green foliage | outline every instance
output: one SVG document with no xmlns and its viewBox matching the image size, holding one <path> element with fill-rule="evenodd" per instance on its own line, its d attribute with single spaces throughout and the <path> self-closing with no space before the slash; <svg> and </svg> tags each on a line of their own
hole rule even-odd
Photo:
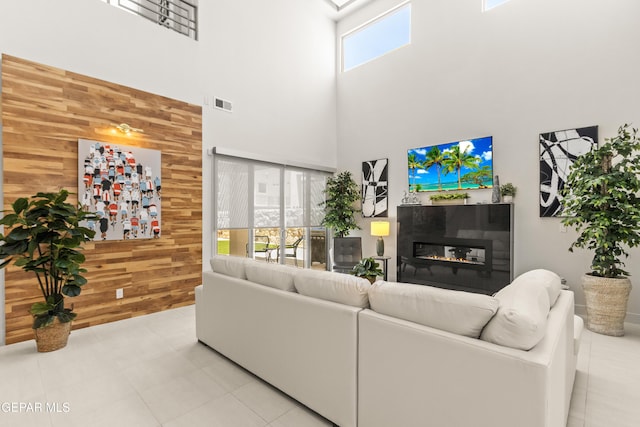
<svg viewBox="0 0 640 427">
<path fill-rule="evenodd" d="M 426 155 L 426 159 L 423 164 L 423 169 L 427 170 L 435 166 L 437 174 L 438 182 L 438 189 L 442 191 L 441 174 L 441 169 L 446 157 L 444 153 L 435 145 Z"/>
<path fill-rule="evenodd" d="M 489 166 L 486 165 L 478 169 L 467 173 L 461 177 L 461 182 L 471 182 L 477 184 L 479 188 L 487 188 L 484 182 L 492 178 L 492 172 Z"/>
<path fill-rule="evenodd" d="M 353 268 L 350 274 L 360 277 L 367 277 L 365 278 L 381 276 L 385 273 L 379 268 L 380 266 L 379 264 L 374 258 L 370 257 L 362 259 L 358 264 L 356 264 Z"/>
<path fill-rule="evenodd" d="M 430 200 L 435 200 L 433 201 L 442 200 L 450 200 L 465 199 L 469 198 L 469 194 L 465 192 L 466 193 L 442 193 L 434 194 L 430 196 Z"/>
<path fill-rule="evenodd" d="M 458 189 L 462 189 L 461 182 L 461 171 L 462 167 L 473 169 L 478 169 L 479 165 L 478 164 L 480 160 L 479 158 L 469 153 L 467 148 L 460 152 L 460 145 L 454 145 L 447 154 L 442 163 L 445 174 L 456 172 L 458 180 Z"/>
<path fill-rule="evenodd" d="M 319 205 L 325 208 L 325 216 L 320 225 L 332 228 L 336 237 L 346 237 L 350 230 L 360 229 L 355 220 L 355 213 L 360 212 L 354 205 L 356 201 L 360 200 L 360 190 L 349 171 L 344 171 L 336 175 L 329 178 L 324 192 L 326 196 L 326 200 Z"/>
<path fill-rule="evenodd" d="M 511 183 L 504 183 L 506 184 L 500 186 L 500 192 L 501 196 L 515 196 L 517 191 L 517 188 Z"/>
<path fill-rule="evenodd" d="M 96 218 L 94 214 L 85 212 L 65 201 L 70 193 L 64 189 L 56 193 L 38 193 L 30 198 L 19 198 L 12 205 L 12 211 L 5 211 L 0 223 L 10 229 L 7 235 L 0 234 L 0 268 L 5 268 L 13 261 L 15 266 L 21 267 L 25 271 L 34 272 L 45 301 L 33 304 L 30 311 L 34 318 L 34 328 L 42 327 L 51 324 L 56 316 L 62 322 L 67 322 L 75 318 L 75 313 L 64 307 L 64 296 L 74 297 L 80 294 L 81 287 L 88 282 L 82 274 L 87 270 L 80 267 L 86 257 L 79 251 L 83 243 L 90 240 L 95 235 L 94 231 L 80 225 L 81 221 Z"/>
<path fill-rule="evenodd" d="M 640 190 L 640 140 L 637 135 L 637 130 L 626 124 L 618 128 L 618 135 L 605 141 L 601 146 L 579 157 L 573 164 L 563 192 L 564 199 L 563 224 L 574 227 L 579 233 L 577 240 L 569 247 L 570 252 L 575 247 L 594 250 L 594 257 L 591 264 L 592 275 L 612 278 L 630 275 L 623 268 L 622 256 L 628 257 L 625 247 L 637 247 L 640 243 L 640 200 L 637 195 Z"/>
</svg>

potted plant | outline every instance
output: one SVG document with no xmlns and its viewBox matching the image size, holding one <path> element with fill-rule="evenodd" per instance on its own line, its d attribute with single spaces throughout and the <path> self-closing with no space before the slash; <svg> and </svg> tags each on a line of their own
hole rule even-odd
<svg viewBox="0 0 640 427">
<path fill-rule="evenodd" d="M 577 240 L 569 247 L 570 252 L 574 247 L 592 249 L 594 253 L 590 272 L 583 276 L 583 286 L 585 294 L 587 313 L 587 328 L 595 332 L 615 336 L 624 336 L 624 321 L 631 284 L 628 271 L 623 270 L 624 264 L 620 257 L 629 257 L 625 249 L 640 245 L 640 199 L 637 195 L 640 190 L 640 143 L 636 129 L 631 129 L 625 124 L 619 128 L 617 136 L 606 139 L 604 144 L 581 156 L 574 162 L 562 193 L 564 197 L 563 224 L 574 227 L 579 233 Z"/>
<path fill-rule="evenodd" d="M 66 202 L 69 192 L 63 189 L 56 193 L 38 193 L 30 198 L 19 198 L 12 205 L 12 210 L 4 211 L 4 217 L 0 220 L 0 224 L 8 228 L 8 235 L 0 234 L 0 268 L 5 268 L 13 261 L 14 265 L 35 274 L 44 301 L 34 303 L 29 311 L 34 317 L 33 327 L 39 352 L 56 350 L 65 346 L 70 332 L 71 322 L 77 315 L 69 308 L 65 308 L 64 296 L 74 297 L 80 294 L 81 288 L 88 281 L 81 275 L 87 271 L 80 266 L 86 260 L 80 249 L 83 243 L 94 237 L 95 231 L 82 226 L 81 221 L 96 218 L 94 214 L 82 211 L 79 207 Z"/>
<path fill-rule="evenodd" d="M 363 259 L 355 265 L 350 273 L 351 274 L 359 277 L 363 277 L 367 279 L 373 284 L 376 280 L 377 276 L 383 276 L 384 272 L 379 268 L 380 266 L 378 262 L 374 258 L 371 257 Z"/>
<path fill-rule="evenodd" d="M 507 203 L 511 203 L 513 200 L 513 198 L 516 194 L 517 188 L 511 183 L 504 183 L 506 184 L 500 186 L 500 193 L 504 202 Z"/>
<path fill-rule="evenodd" d="M 349 171 L 344 171 L 336 175 L 328 178 L 325 190 L 326 200 L 319 204 L 325 208 L 325 216 L 320 225 L 332 228 L 335 237 L 344 237 L 348 235 L 350 230 L 360 229 L 355 220 L 355 213 L 360 212 L 358 208 L 354 206 L 355 202 L 360 200 L 360 190 Z"/>
<path fill-rule="evenodd" d="M 360 237 L 346 238 L 351 230 L 360 229 L 355 219 L 355 213 L 360 212 L 355 204 L 360 198 L 360 193 L 359 188 L 349 171 L 344 171 L 336 175 L 328 178 L 324 192 L 326 199 L 318 205 L 324 206 L 325 216 L 320 224 L 332 229 L 334 235 L 333 248 L 331 249 L 332 269 L 335 260 L 340 258 L 340 254 L 334 253 L 334 248 L 348 248 L 354 246 L 346 242 L 336 242 L 340 239 L 358 239 L 357 246 L 361 247 Z"/>
<path fill-rule="evenodd" d="M 433 204 L 458 204 L 461 202 L 466 203 L 466 199 L 469 198 L 469 194 L 465 192 L 466 193 L 452 193 L 440 193 L 434 194 L 429 197 Z"/>
</svg>

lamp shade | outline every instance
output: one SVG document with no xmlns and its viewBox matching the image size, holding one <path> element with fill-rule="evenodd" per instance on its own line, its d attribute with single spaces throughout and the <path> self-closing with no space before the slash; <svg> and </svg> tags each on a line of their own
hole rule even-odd
<svg viewBox="0 0 640 427">
<path fill-rule="evenodd" d="M 389 234 L 389 230 L 390 226 L 388 221 L 372 221 L 371 224 L 371 235 L 374 236 L 388 236 Z"/>
</svg>

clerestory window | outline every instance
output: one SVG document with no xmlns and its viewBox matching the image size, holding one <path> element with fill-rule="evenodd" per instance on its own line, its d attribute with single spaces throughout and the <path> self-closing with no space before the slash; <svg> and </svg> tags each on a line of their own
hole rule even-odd
<svg viewBox="0 0 640 427">
<path fill-rule="evenodd" d="M 503 4 L 509 1 L 510 0 L 483 0 L 483 11 L 487 11 L 493 8 Z"/>
<path fill-rule="evenodd" d="M 411 2 L 405 2 L 380 16 L 347 33 L 342 36 L 342 71 L 347 71 L 384 55 L 399 48 L 411 43 Z"/>
</svg>

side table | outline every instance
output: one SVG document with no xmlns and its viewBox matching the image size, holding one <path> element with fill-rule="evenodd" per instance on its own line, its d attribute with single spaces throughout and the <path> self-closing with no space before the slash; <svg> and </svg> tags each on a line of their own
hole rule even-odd
<svg viewBox="0 0 640 427">
<path fill-rule="evenodd" d="M 377 256 L 371 257 L 377 261 L 381 261 L 382 263 L 383 276 L 383 280 L 387 281 L 388 279 L 388 261 L 392 258 L 389 256 L 383 256 L 379 257 Z"/>
</svg>

